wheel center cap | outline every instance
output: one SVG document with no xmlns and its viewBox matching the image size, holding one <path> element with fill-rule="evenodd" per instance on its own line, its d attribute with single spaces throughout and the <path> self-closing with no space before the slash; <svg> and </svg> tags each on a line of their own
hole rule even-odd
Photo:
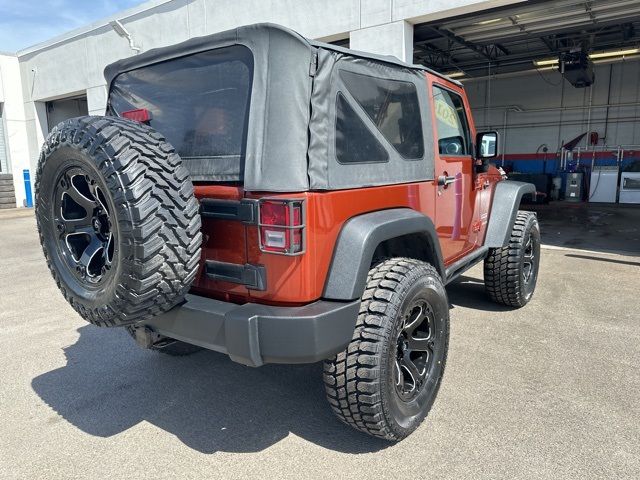
<svg viewBox="0 0 640 480">
<path fill-rule="evenodd" d="M 93 221 L 93 226 L 96 231 L 100 231 L 102 227 L 102 225 L 99 219 L 97 218 L 96 217 Z"/>
</svg>

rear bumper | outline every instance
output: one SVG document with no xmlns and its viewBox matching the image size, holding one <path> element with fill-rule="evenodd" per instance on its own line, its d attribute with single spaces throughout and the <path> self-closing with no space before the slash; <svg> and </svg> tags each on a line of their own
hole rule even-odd
<svg viewBox="0 0 640 480">
<path fill-rule="evenodd" d="M 251 366 L 259 366 L 265 363 L 310 363 L 326 359 L 346 348 L 352 337 L 359 308 L 359 301 L 343 302 L 320 300 L 308 305 L 297 307 L 286 307 L 251 304 L 238 305 L 194 295 L 187 295 L 184 303 L 163 314 L 143 323 L 159 334 L 226 354 L 234 361 Z"/>
</svg>

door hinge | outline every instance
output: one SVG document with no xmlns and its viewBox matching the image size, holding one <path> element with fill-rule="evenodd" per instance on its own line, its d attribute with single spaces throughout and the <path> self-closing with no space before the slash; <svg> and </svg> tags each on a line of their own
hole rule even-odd
<svg viewBox="0 0 640 480">
<path fill-rule="evenodd" d="M 237 264 L 210 260 L 206 260 L 205 265 L 205 272 L 208 278 L 214 280 L 230 282 L 246 286 L 249 289 L 262 291 L 266 290 L 266 269 L 263 265 L 241 264 Z"/>
<path fill-rule="evenodd" d="M 224 220 L 236 220 L 248 225 L 257 225 L 258 212 L 258 201 L 254 199 L 229 200 L 205 198 L 200 201 L 200 213 L 203 218 L 212 218 Z"/>
</svg>

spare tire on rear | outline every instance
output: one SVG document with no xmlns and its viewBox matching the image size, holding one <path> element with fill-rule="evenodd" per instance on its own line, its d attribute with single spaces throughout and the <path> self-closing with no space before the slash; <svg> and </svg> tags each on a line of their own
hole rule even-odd
<svg viewBox="0 0 640 480">
<path fill-rule="evenodd" d="M 40 239 L 46 260 L 53 277 L 65 298 L 84 319 L 98 326 L 123 326 L 148 319 L 170 309 L 183 299 L 197 273 L 202 236 L 199 208 L 187 170 L 173 148 L 161 134 L 146 125 L 115 117 L 89 117 L 70 119 L 59 124 L 50 133 L 40 153 L 36 183 L 36 217 Z"/>
</svg>

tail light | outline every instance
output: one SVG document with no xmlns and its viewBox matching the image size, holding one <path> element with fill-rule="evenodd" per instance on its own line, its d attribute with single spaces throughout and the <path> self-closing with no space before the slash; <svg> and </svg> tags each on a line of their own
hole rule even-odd
<svg viewBox="0 0 640 480">
<path fill-rule="evenodd" d="M 121 112 L 121 116 L 130 120 L 137 121 L 143 123 L 149 122 L 151 119 L 151 114 L 149 110 L 145 109 L 137 109 L 131 110 Z"/>
<path fill-rule="evenodd" d="M 259 200 L 259 211 L 260 249 L 265 252 L 293 255 L 304 253 L 304 221 L 303 202 L 299 200 Z"/>
</svg>

